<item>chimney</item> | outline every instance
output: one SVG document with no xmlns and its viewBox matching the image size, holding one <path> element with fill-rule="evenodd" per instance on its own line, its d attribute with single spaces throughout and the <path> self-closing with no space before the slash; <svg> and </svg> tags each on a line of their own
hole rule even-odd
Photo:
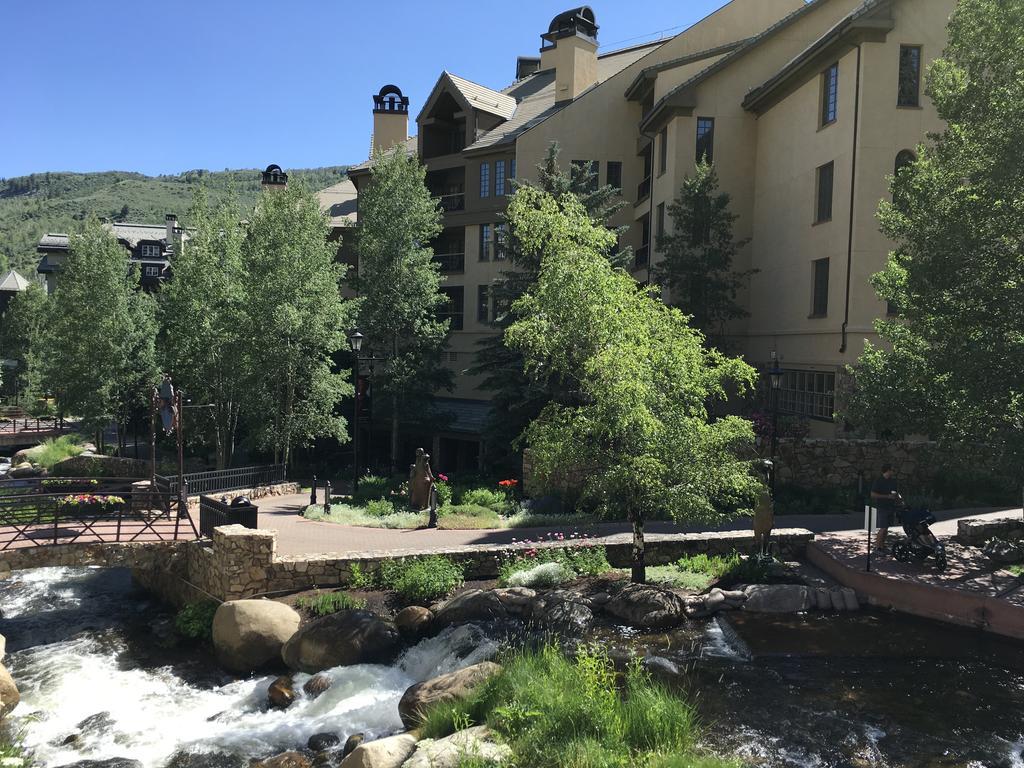
<svg viewBox="0 0 1024 768">
<path fill-rule="evenodd" d="M 573 100 L 597 82 L 597 37 L 598 27 L 594 13 L 590 7 L 583 6 L 561 13 L 553 19 L 546 34 L 542 35 L 540 70 L 555 70 L 555 104 Z"/>
<path fill-rule="evenodd" d="M 176 214 L 168 213 L 165 216 L 166 235 L 165 250 L 171 250 L 173 247 L 175 233 L 178 226 L 177 218 Z"/>
<path fill-rule="evenodd" d="M 277 164 L 271 164 L 262 172 L 261 181 L 261 190 L 267 190 L 282 189 L 287 187 L 288 175 Z"/>
<path fill-rule="evenodd" d="M 374 153 L 389 150 L 405 142 L 408 137 L 408 112 L 409 100 L 396 85 L 390 84 L 385 86 L 374 96 L 372 149 Z"/>
</svg>

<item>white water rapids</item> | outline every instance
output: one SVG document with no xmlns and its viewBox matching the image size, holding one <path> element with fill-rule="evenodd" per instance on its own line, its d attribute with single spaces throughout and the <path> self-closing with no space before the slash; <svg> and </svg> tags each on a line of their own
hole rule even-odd
<svg viewBox="0 0 1024 768">
<path fill-rule="evenodd" d="M 114 607 L 110 601 L 121 596 L 97 586 L 88 569 L 59 568 L 17 573 L 0 586 L 0 605 L 4 626 L 15 646 L 28 644 L 18 641 L 19 620 L 27 620 L 28 635 L 33 621 L 52 613 L 60 616 L 59 623 L 70 624 L 71 635 L 14 651 L 6 660 L 19 686 L 23 698 L 13 717 L 15 729 L 22 731 L 24 744 L 44 767 L 60 766 L 83 759 L 132 758 L 149 768 L 160 768 L 181 751 L 259 756 L 303 747 L 311 734 L 333 732 L 343 740 L 351 734 L 363 732 L 368 739 L 403 730 L 396 705 L 403 692 L 415 682 L 491 658 L 498 646 L 474 625 L 452 628 L 407 650 L 393 666 L 361 665 L 334 668 L 324 673 L 333 680 L 329 690 L 314 700 L 302 697 L 285 711 L 268 709 L 266 692 L 273 676 L 205 684 L 187 681 L 173 666 L 136 665 L 126 639 L 118 628 L 110 630 L 109 609 L 134 610 L 129 599 Z M 77 728 L 77 724 L 101 712 L 109 715 L 98 728 Z M 75 620 L 87 622 L 97 612 L 108 617 L 95 628 L 79 629 Z M 310 675 L 294 676 L 297 693 Z M 65 747 L 61 742 L 78 732 L 80 741 Z M 147 608 L 144 601 L 135 613 Z"/>
</svg>

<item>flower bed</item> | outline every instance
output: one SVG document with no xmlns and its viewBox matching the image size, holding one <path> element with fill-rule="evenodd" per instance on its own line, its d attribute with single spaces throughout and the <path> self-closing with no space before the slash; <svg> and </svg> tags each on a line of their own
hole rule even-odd
<svg viewBox="0 0 1024 768">
<path fill-rule="evenodd" d="M 121 497 L 112 495 L 77 494 L 65 496 L 57 501 L 57 508 L 59 512 L 77 515 L 90 515 L 109 514 L 121 511 L 125 505 L 125 499 Z"/>
</svg>

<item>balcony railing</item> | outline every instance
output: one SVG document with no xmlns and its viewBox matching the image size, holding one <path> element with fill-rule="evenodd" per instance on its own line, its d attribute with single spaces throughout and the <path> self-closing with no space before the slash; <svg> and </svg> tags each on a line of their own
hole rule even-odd
<svg viewBox="0 0 1024 768">
<path fill-rule="evenodd" d="M 442 210 L 446 212 L 461 211 L 465 209 L 465 197 L 464 193 L 451 194 L 437 195 L 433 198 L 438 201 Z"/>
<path fill-rule="evenodd" d="M 647 176 L 637 187 L 637 203 L 649 196 L 651 191 L 651 177 Z"/>
<path fill-rule="evenodd" d="M 435 253 L 434 258 L 441 266 L 441 273 L 465 272 L 465 253 Z"/>
<path fill-rule="evenodd" d="M 646 266 L 649 260 L 649 245 L 645 244 L 636 250 L 634 268 L 637 269 Z"/>
</svg>

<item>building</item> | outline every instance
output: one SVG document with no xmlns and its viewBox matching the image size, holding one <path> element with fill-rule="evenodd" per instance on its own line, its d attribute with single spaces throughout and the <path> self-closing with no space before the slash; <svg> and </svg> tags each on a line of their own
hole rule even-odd
<svg viewBox="0 0 1024 768">
<path fill-rule="evenodd" d="M 941 122 L 922 89 L 923 71 L 945 47 L 946 25 L 957 0 L 734 0 L 673 38 L 616 51 L 600 52 L 596 14 L 586 5 L 555 16 L 542 36 L 540 55 L 518 58 L 513 85 L 495 90 L 443 71 L 416 117 L 416 136 L 408 136 L 409 98 L 391 84 L 374 96 L 372 147 L 416 153 L 427 168 L 427 182 L 444 211 L 444 231 L 435 244 L 453 329 L 448 363 L 460 374 L 454 396 L 441 402 L 455 414 L 456 431 L 435 438 L 434 452 L 445 467 L 453 452 L 464 458 L 478 449 L 479 429 L 488 411 L 487 393 L 463 370 L 471 364 L 478 339 L 493 332 L 494 308 L 489 286 L 504 268 L 499 232 L 512 177 L 531 178 L 552 141 L 559 141 L 563 163 L 587 163 L 630 203 L 611 223 L 630 225 L 624 241 L 635 249 L 634 277 L 645 282 L 660 258 L 654 246 L 657 235 L 671 227 L 667 209 L 699 157 L 711 159 L 738 215 L 736 237 L 749 240 L 734 268 L 756 270 L 742 299 L 751 316 L 727 329 L 735 346 L 750 363 L 764 367 L 774 350 L 786 371 L 780 396 L 782 411 L 810 420 L 813 435 L 835 434 L 836 384 L 873 334 L 872 321 L 888 312 L 868 281 L 884 265 L 890 245 L 878 231 L 875 213 L 890 175 Z M 357 193 L 370 179 L 370 161 L 349 169 Z"/>
<path fill-rule="evenodd" d="M 4 313 L 12 300 L 17 294 L 27 290 L 30 284 L 29 280 L 24 277 L 15 270 L 11 270 L 0 279 L 0 316 Z"/>
</svg>

